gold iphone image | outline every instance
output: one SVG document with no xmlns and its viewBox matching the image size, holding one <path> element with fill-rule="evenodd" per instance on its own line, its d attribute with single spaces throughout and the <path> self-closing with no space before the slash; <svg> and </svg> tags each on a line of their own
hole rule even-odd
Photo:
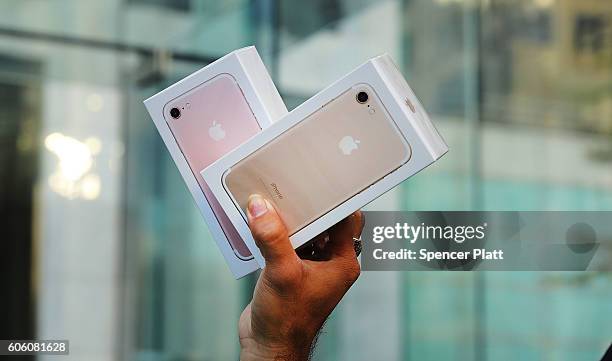
<svg viewBox="0 0 612 361">
<path fill-rule="evenodd" d="M 258 193 L 273 202 L 292 235 L 344 202 L 366 189 L 410 160 L 411 148 L 371 86 L 365 84 L 358 84 L 349 89 L 311 114 L 306 118 L 231 167 L 224 175 L 224 187 L 244 216 L 248 199 L 251 194 Z"/>
</svg>

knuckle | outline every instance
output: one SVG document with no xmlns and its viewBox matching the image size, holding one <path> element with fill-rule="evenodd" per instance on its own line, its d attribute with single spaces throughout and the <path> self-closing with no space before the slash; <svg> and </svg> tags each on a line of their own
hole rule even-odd
<svg viewBox="0 0 612 361">
<path fill-rule="evenodd" d="M 288 291 L 295 290 L 302 282 L 302 271 L 300 266 L 297 262 L 289 261 L 284 261 L 265 267 L 270 267 L 269 271 L 270 275 L 270 286 L 280 293 L 285 295 Z"/>
<path fill-rule="evenodd" d="M 361 273 L 361 269 L 359 264 L 358 262 L 354 262 L 354 264 L 350 269 L 348 273 L 349 280 L 353 283 L 358 279 Z"/>
<path fill-rule="evenodd" d="M 286 295 L 291 293 L 297 288 L 298 284 L 297 279 L 286 275 L 278 275 L 273 279 L 272 286 L 276 290 L 278 294 Z"/>
<path fill-rule="evenodd" d="M 261 246 L 261 244 L 271 244 L 283 240 L 287 237 L 287 231 L 276 222 L 267 221 L 256 224 L 252 228 L 252 232 L 255 240 L 258 246 Z"/>
<path fill-rule="evenodd" d="M 358 279 L 361 273 L 361 270 L 359 262 L 355 259 L 354 258 L 347 266 L 344 273 L 346 283 L 350 286 L 351 285 Z"/>
</svg>

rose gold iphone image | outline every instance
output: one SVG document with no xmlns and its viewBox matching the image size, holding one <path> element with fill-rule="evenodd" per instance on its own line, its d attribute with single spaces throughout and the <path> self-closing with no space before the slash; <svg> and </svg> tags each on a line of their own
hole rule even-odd
<svg viewBox="0 0 612 361">
<path fill-rule="evenodd" d="M 260 127 L 235 79 L 230 74 L 221 74 L 166 104 L 164 108 L 164 116 L 175 139 L 192 172 L 196 178 L 219 223 L 235 254 L 240 258 L 245 260 L 252 258 L 251 253 L 226 215 L 201 176 L 200 171 L 260 131 Z"/>
<path fill-rule="evenodd" d="M 364 83 L 353 87 L 322 107 L 302 121 L 237 163 L 224 174 L 224 187 L 244 216 L 248 197 L 254 193 L 260 194 L 273 202 L 292 235 L 409 161 L 411 154 L 410 146 L 372 88 Z"/>
</svg>

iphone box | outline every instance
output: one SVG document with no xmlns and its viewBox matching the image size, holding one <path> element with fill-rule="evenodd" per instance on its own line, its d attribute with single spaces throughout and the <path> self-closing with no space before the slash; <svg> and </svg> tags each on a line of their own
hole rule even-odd
<svg viewBox="0 0 612 361">
<path fill-rule="evenodd" d="M 228 265 L 235 277 L 239 278 L 256 270 L 259 266 L 242 237 L 213 195 L 201 176 L 200 171 L 222 156 L 272 124 L 286 114 L 287 110 L 255 47 L 247 47 L 232 52 L 144 101 L 145 105 L 171 156 L 182 176 Z"/>
<path fill-rule="evenodd" d="M 207 184 L 260 265 L 264 267 L 264 261 L 249 231 L 246 216 L 246 204 L 250 194 L 257 193 L 271 201 L 287 225 L 293 247 L 297 248 L 435 161 L 448 151 L 448 147 L 432 123 L 421 104 L 389 56 L 383 55 L 372 59 L 302 104 L 286 116 L 218 160 L 201 172 Z"/>
</svg>

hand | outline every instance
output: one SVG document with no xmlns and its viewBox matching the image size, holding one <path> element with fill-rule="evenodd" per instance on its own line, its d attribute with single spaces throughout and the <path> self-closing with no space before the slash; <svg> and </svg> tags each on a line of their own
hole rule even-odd
<svg viewBox="0 0 612 361">
<path fill-rule="evenodd" d="M 308 360 L 315 338 L 329 315 L 360 274 L 360 268 L 353 245 L 353 237 L 359 238 L 363 227 L 364 221 L 361 212 L 357 212 L 343 220 L 313 240 L 313 246 L 307 248 L 301 259 L 290 243 L 287 229 L 272 204 L 258 195 L 252 195 L 249 200 L 247 215 L 250 228 L 257 245 L 266 261 L 266 265 L 258 280 L 252 300 L 242 313 L 239 322 L 239 336 L 241 349 L 240 360 L 264 360 L 295 361 Z"/>
</svg>

